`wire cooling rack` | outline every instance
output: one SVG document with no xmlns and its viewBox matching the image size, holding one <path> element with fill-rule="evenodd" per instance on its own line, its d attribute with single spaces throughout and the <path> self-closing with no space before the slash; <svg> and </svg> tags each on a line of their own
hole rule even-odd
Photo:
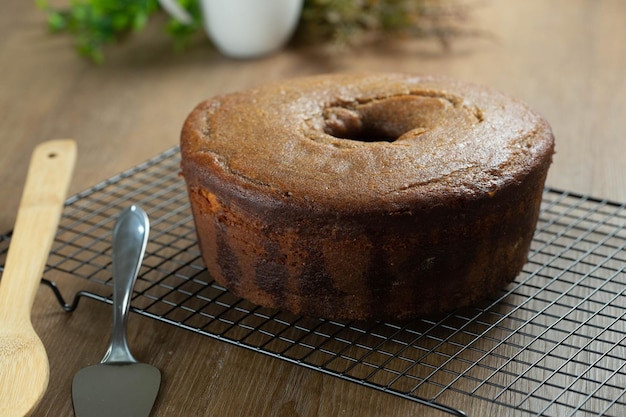
<svg viewBox="0 0 626 417">
<path fill-rule="evenodd" d="M 448 394 L 488 401 L 526 415 L 565 416 L 578 415 L 623 417 L 626 413 L 626 297 L 626 212 L 625 205 L 546 188 L 542 208 L 529 260 L 520 276 L 496 299 L 434 319 L 417 320 L 406 323 L 328 321 L 303 317 L 259 307 L 232 295 L 212 280 L 201 262 L 183 180 L 179 176 L 179 151 L 173 149 L 68 199 L 44 277 L 69 312 L 83 295 L 111 304 L 111 230 L 120 210 L 131 204 L 140 204 L 151 218 L 151 236 L 131 305 L 135 312 L 183 328 L 421 403 L 451 414 L 464 415 L 463 411 L 443 405 Z M 77 294 L 72 305 L 67 305 L 49 277 L 54 271 L 102 284 L 102 293 L 84 292 Z M 0 265 L 4 265 L 11 234 L 0 236 Z"/>
</svg>

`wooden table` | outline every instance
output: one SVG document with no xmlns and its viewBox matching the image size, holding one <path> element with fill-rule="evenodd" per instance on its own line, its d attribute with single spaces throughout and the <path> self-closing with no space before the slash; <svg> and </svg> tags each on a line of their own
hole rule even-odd
<svg viewBox="0 0 626 417">
<path fill-rule="evenodd" d="M 489 85 L 520 98 L 544 114 L 551 123 L 557 139 L 557 154 L 547 182 L 551 186 L 624 202 L 626 198 L 626 28 L 626 2 L 619 0 L 530 0 L 522 2 L 495 0 L 474 5 L 471 25 L 490 33 L 487 37 L 458 39 L 447 53 L 431 42 L 417 42 L 327 56 L 310 49 L 290 49 L 259 60 L 241 61 L 224 58 L 200 41 L 183 54 L 175 54 L 157 22 L 124 44 L 108 49 L 106 63 L 98 67 L 76 57 L 68 37 L 48 34 L 42 13 L 29 1 L 7 0 L 0 5 L 0 218 L 0 232 L 11 230 L 32 147 L 43 140 L 71 137 L 78 141 L 79 158 L 70 192 L 75 193 L 151 157 L 176 144 L 183 119 L 196 103 L 213 95 L 245 88 L 265 81 L 310 74 L 352 70 L 395 71 L 444 74 Z M 144 317 L 132 316 L 128 336 L 137 356 L 162 369 L 163 383 L 153 416 L 370 416 L 415 415 L 428 411 L 412 402 L 181 330 Z M 74 314 L 62 312 L 48 288 L 41 287 L 33 311 L 33 322 L 47 349 L 51 368 L 50 387 L 34 415 L 41 416 L 72 416 L 70 392 L 71 379 L 77 370 L 100 359 L 109 337 L 110 306 L 85 300 Z M 449 405 L 459 407 L 474 415 L 488 415 L 491 406 L 450 395 Z M 80 281 L 63 288 L 67 295 L 84 287 Z"/>
</svg>

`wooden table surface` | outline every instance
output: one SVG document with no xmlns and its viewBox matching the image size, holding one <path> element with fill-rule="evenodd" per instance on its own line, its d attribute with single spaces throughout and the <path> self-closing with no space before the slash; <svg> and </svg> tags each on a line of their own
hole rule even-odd
<svg viewBox="0 0 626 417">
<path fill-rule="evenodd" d="M 289 48 L 277 54 L 257 60 L 239 61 L 221 56 L 200 40 L 183 54 L 175 54 L 157 21 L 127 42 L 107 50 L 107 62 L 99 67 L 75 56 L 71 38 L 48 34 L 42 13 L 30 1 L 5 0 L 0 5 L 0 229 L 1 233 L 12 228 L 32 148 L 39 142 L 55 138 L 76 138 L 79 155 L 70 193 L 77 193 L 176 144 L 183 119 L 196 103 L 215 94 L 242 89 L 265 81 L 310 74 L 354 70 L 394 71 L 443 74 L 496 87 L 529 103 L 551 122 L 557 141 L 557 153 L 547 181 L 550 186 L 626 202 L 626 3 L 622 0 L 544 0 L 475 2 L 469 25 L 488 32 L 489 36 L 455 40 L 449 52 L 442 52 L 435 43 L 419 41 L 328 56 L 311 49 Z M 431 412 L 413 402 L 351 383 L 135 315 L 130 318 L 129 338 L 136 356 L 161 368 L 164 381 L 152 416 L 366 416 L 423 415 Z M 100 360 L 109 339 L 110 307 L 94 301 L 85 300 L 73 314 L 62 312 L 48 288 L 41 287 L 35 302 L 32 321 L 47 348 L 51 370 L 49 389 L 35 412 L 36 416 L 73 416 L 70 393 L 71 380 L 78 369 Z M 472 401 L 462 395 L 449 395 L 447 402 L 474 415 L 487 415 L 494 410 L 482 401 Z M 85 283 L 72 281 L 62 289 L 68 294 L 83 288 Z"/>
</svg>

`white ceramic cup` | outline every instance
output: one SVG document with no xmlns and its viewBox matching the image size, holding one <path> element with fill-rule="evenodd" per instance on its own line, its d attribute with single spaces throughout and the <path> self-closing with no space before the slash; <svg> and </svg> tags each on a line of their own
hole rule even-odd
<svg viewBox="0 0 626 417">
<path fill-rule="evenodd" d="M 299 21 L 303 0 L 201 0 L 204 26 L 208 36 L 219 50 L 225 55 L 237 58 L 253 58 L 271 53 L 283 47 L 290 39 Z"/>
</svg>

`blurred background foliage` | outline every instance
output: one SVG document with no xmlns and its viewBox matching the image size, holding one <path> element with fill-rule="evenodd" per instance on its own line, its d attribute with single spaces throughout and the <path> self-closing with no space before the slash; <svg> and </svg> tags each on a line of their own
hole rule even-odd
<svg viewBox="0 0 626 417">
<path fill-rule="evenodd" d="M 468 8 L 457 0 L 305 0 L 299 24 L 293 42 L 338 45 L 344 47 L 355 46 L 389 37 L 435 38 L 445 47 L 449 45 L 451 39 L 468 32 L 466 26 Z M 163 12 L 158 0 L 71 0 L 64 6 L 52 5 L 49 0 L 36 0 L 37 6 L 46 14 L 49 28 L 54 32 L 64 32 L 74 36 L 78 54 L 97 63 L 104 62 L 104 46 L 125 40 L 133 33 L 142 30 L 153 15 Z M 165 29 L 170 36 L 175 50 L 184 50 L 194 35 L 203 29 L 199 0 L 176 0 L 192 16 L 191 21 L 184 23 L 170 17 L 166 19 Z"/>
</svg>

